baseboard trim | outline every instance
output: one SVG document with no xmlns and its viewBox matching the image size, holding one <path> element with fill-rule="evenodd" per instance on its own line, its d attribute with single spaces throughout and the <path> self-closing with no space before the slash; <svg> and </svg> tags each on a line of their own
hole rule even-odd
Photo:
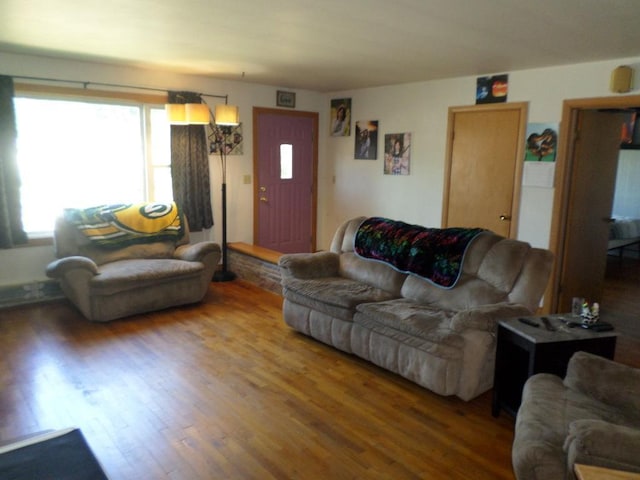
<svg viewBox="0 0 640 480">
<path fill-rule="evenodd" d="M 47 280 L 43 281 L 37 281 L 26 284 L 0 286 L 0 308 L 4 308 L 30 304 L 43 303 L 64 298 L 64 295 L 57 281 L 53 280 Z"/>
</svg>

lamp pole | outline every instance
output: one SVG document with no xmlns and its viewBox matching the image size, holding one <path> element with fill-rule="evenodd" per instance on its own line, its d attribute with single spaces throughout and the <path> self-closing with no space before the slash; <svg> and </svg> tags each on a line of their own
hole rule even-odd
<svg viewBox="0 0 640 480">
<path fill-rule="evenodd" d="M 213 281 L 218 282 L 223 282 L 235 280 L 236 275 L 228 269 L 227 220 L 226 173 L 226 135 L 222 128 L 216 126 L 222 134 L 215 136 L 222 140 L 218 142 L 217 141 L 220 152 L 222 175 L 222 187 L 221 185 L 222 198 L 222 269 L 214 271 Z"/>
</svg>

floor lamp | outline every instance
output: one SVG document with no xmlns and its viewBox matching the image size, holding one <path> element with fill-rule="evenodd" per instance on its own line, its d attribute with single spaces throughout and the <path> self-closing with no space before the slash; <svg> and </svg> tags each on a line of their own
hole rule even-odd
<svg viewBox="0 0 640 480">
<path fill-rule="evenodd" d="M 202 103 L 168 104 L 166 108 L 172 124 L 182 124 L 209 125 L 213 133 L 209 137 L 220 154 L 222 178 L 222 247 L 222 264 L 221 269 L 214 271 L 213 282 L 224 282 L 234 280 L 237 276 L 228 269 L 227 220 L 226 175 L 226 167 L 227 153 L 226 149 L 227 139 L 223 126 L 234 126 L 239 124 L 238 106 L 228 105 L 226 96 L 212 95 L 206 95 L 216 97 L 225 98 L 225 104 L 215 105 L 215 114 L 211 115 L 209 107 L 203 100 Z"/>
<path fill-rule="evenodd" d="M 214 272 L 213 281 L 218 282 L 224 282 L 234 280 L 237 276 L 228 269 L 227 219 L 227 185 L 226 181 L 227 159 L 227 135 L 225 130 L 221 127 L 239 125 L 238 107 L 225 104 L 215 106 L 214 122 L 210 125 L 215 142 L 220 155 L 222 186 L 221 184 L 222 205 L 222 268 Z"/>
</svg>

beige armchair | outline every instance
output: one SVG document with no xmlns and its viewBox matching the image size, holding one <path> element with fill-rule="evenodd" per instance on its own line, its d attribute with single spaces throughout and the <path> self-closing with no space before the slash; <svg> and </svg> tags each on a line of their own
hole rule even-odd
<svg viewBox="0 0 640 480">
<path fill-rule="evenodd" d="M 137 314 L 201 301 L 205 295 L 221 255 L 220 246 L 212 241 L 189 244 L 189 230 L 184 217 L 184 234 L 177 241 L 167 240 L 151 243 L 131 245 L 122 248 L 106 249 L 94 245 L 69 221 L 62 217 L 57 220 L 54 233 L 56 260 L 49 264 L 46 270 L 48 276 L 59 280 L 63 292 L 88 320 L 103 322 Z"/>
<path fill-rule="evenodd" d="M 528 379 L 523 390 L 523 401 L 517 414 L 514 442 L 512 452 L 514 470 L 517 480 L 574 479 L 573 465 L 577 463 L 635 472 L 640 472 L 640 370 L 585 352 L 576 352 L 571 359 L 564 380 L 551 374 L 537 374 Z"/>
</svg>

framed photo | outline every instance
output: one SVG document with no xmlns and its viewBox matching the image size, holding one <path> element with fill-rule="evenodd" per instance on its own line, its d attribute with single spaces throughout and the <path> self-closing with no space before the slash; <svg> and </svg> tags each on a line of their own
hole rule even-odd
<svg viewBox="0 0 640 480">
<path fill-rule="evenodd" d="M 336 137 L 350 136 L 351 118 L 351 98 L 344 98 L 342 99 L 331 99 L 330 135 Z"/>
<path fill-rule="evenodd" d="M 378 120 L 367 120 L 365 121 L 355 121 L 355 148 L 354 155 L 355 159 L 373 160 L 377 159 L 378 127 Z"/>
<path fill-rule="evenodd" d="M 410 171 L 410 157 L 411 133 L 398 133 L 394 134 L 385 134 L 384 175 L 409 175 Z"/>
<path fill-rule="evenodd" d="M 277 106 L 291 108 L 295 108 L 296 95 L 295 92 L 282 91 L 278 90 L 277 92 L 276 103 Z"/>
</svg>

